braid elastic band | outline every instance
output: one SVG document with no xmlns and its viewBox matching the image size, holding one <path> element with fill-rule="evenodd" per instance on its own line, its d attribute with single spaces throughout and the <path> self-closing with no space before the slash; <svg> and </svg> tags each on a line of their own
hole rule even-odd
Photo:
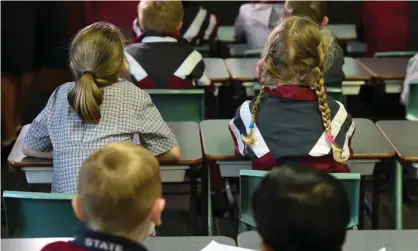
<svg viewBox="0 0 418 251">
<path fill-rule="evenodd" d="M 249 127 L 251 129 L 253 129 L 255 125 L 255 122 L 253 121 L 251 121 Z"/>
<path fill-rule="evenodd" d="M 334 144 L 334 137 L 331 133 L 327 133 L 327 137 L 328 141 L 330 144 Z"/>
<path fill-rule="evenodd" d="M 84 70 L 84 75 L 87 74 L 89 74 L 93 76 L 94 78 L 95 76 L 95 75 L 93 71 L 86 70 L 85 72 Z"/>
</svg>

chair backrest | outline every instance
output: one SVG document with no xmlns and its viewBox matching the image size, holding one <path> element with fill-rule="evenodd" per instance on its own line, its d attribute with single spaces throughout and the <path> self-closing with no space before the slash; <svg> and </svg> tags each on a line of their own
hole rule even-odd
<svg viewBox="0 0 418 251">
<path fill-rule="evenodd" d="M 374 56 L 378 58 L 385 57 L 412 57 L 418 53 L 417 51 L 391 51 L 387 52 L 376 52 Z"/>
<path fill-rule="evenodd" d="M 416 81 L 411 81 L 409 86 L 408 101 L 407 105 L 406 106 L 406 118 L 409 120 L 418 120 L 418 80 L 414 80 Z"/>
<path fill-rule="evenodd" d="M 202 89 L 181 90 L 161 89 L 147 89 L 146 92 L 150 94 L 153 102 L 160 112 L 162 116 L 165 121 L 192 121 L 199 122 L 203 120 L 205 113 L 204 90 Z"/>
<path fill-rule="evenodd" d="M 75 195 L 71 194 L 45 193 L 20 192 L 14 191 L 4 191 L 3 196 L 6 214 L 6 218 L 9 238 L 35 238 L 58 237 L 67 237 L 71 236 L 80 228 L 84 226 L 83 222 L 78 221 L 72 209 L 71 200 Z"/>
<path fill-rule="evenodd" d="M 252 194 L 255 189 L 258 185 L 264 176 L 268 173 L 267 171 L 245 170 L 240 170 L 240 221 L 255 227 L 255 223 L 253 218 L 253 214 L 251 206 L 251 202 Z M 359 212 L 360 194 L 360 174 L 354 173 L 337 173 L 332 175 L 341 181 L 345 188 L 346 188 L 350 203 L 351 218 L 350 222 L 346 228 L 351 228 L 358 225 Z"/>
</svg>

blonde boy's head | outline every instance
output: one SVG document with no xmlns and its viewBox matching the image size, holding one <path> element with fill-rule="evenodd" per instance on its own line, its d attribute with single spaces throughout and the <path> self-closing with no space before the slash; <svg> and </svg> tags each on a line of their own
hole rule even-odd
<svg viewBox="0 0 418 251">
<path fill-rule="evenodd" d="M 135 236 L 136 239 L 146 238 L 153 226 L 161 224 L 161 213 L 164 207 L 164 201 L 161 197 L 162 192 L 160 175 L 159 164 L 155 157 L 149 152 L 141 146 L 131 143 L 115 143 L 107 146 L 92 154 L 83 164 L 79 173 L 79 194 L 73 201 L 73 206 L 77 216 L 81 220 L 86 222 L 88 226 L 94 230 L 123 235 Z"/>
<path fill-rule="evenodd" d="M 138 6 L 138 18 L 140 27 L 144 31 L 150 31 L 166 33 L 172 33 L 179 32 L 181 27 L 184 13 L 183 8 L 181 1 L 162 1 L 142 0 Z"/>
</svg>

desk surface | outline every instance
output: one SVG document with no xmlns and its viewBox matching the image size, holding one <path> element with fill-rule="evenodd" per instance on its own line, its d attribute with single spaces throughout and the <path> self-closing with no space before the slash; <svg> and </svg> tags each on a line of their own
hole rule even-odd
<svg viewBox="0 0 418 251">
<path fill-rule="evenodd" d="M 205 74 L 211 81 L 216 82 L 222 82 L 227 81 L 231 78 L 230 77 L 223 59 L 219 58 L 204 58 L 205 68 Z"/>
<path fill-rule="evenodd" d="M 406 161 L 413 162 L 418 162 L 418 121 L 408 121 L 405 120 L 401 121 L 380 121 L 376 123 L 378 127 L 393 147 L 397 153 L 400 158 Z"/>
<path fill-rule="evenodd" d="M 343 247 L 343 251 L 378 251 L 382 248 L 385 247 L 387 251 L 413 251 L 417 249 L 418 243 L 418 230 L 379 230 L 375 231 L 371 230 L 363 230 L 359 231 L 348 231 L 346 241 Z M 238 246 L 241 247 L 255 250 L 259 250 L 260 237 L 258 235 L 255 231 L 251 231 L 247 232 L 244 232 L 238 235 Z"/>
<path fill-rule="evenodd" d="M 326 26 L 326 28 L 332 32 L 338 40 L 354 40 L 358 37 L 357 36 L 354 24 L 331 24 Z"/>
<path fill-rule="evenodd" d="M 364 67 L 356 60 L 353 58 L 349 57 L 345 57 L 344 60 L 343 71 L 345 75 L 345 79 L 348 81 L 366 81 L 370 80 L 372 76 L 370 72 L 366 71 Z"/>
<path fill-rule="evenodd" d="M 220 26 L 218 27 L 217 36 L 218 40 L 225 42 L 234 42 L 235 40 L 235 30 L 234 26 Z"/>
<path fill-rule="evenodd" d="M 233 80 L 246 81 L 257 81 L 258 77 L 257 72 L 257 62 L 261 59 L 255 58 L 230 58 L 225 60 L 225 63 L 227 68 L 230 75 Z"/>
<path fill-rule="evenodd" d="M 409 60 L 409 58 L 356 58 L 365 68 L 370 74 L 377 78 L 384 79 L 404 79 L 406 71 Z"/>
<path fill-rule="evenodd" d="M 395 151 L 380 132 L 372 121 L 365 119 L 354 119 L 356 126 L 356 130 L 352 140 L 352 148 L 354 153 L 353 158 L 360 159 L 367 159 L 388 158 L 395 155 Z M 209 159 L 214 160 L 227 160 L 240 159 L 241 157 L 235 155 L 234 144 L 228 128 L 229 120 L 203 120 L 200 125 L 201 129 L 202 143 L 205 156 Z"/>
<path fill-rule="evenodd" d="M 181 148 L 182 155 L 180 161 L 173 163 L 160 163 L 163 165 L 167 164 L 170 165 L 191 165 L 201 163 L 202 155 L 199 132 L 199 125 L 194 122 L 167 122 L 168 125 L 175 135 L 178 142 Z M 25 125 L 22 129 L 17 140 L 8 157 L 8 165 L 12 167 L 39 167 L 53 166 L 52 159 L 41 159 L 29 157 L 25 157 L 22 152 L 23 140 L 28 130 L 30 125 Z M 134 142 L 138 142 L 138 138 L 134 136 Z"/>
<path fill-rule="evenodd" d="M 207 245 L 213 240 L 221 244 L 235 246 L 235 241 L 230 238 L 221 236 L 201 237 L 196 237 L 151 237 L 144 242 L 145 246 L 150 250 L 167 251 L 181 250 L 182 251 L 199 251 Z M 35 238 L 31 239 L 1 239 L 1 250 L 6 251 L 39 251 L 43 247 L 49 243 L 57 241 L 69 241 L 73 238 Z"/>
</svg>

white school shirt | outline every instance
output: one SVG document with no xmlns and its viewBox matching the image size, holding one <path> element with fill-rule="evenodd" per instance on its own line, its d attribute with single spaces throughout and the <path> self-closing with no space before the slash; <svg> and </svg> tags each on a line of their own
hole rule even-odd
<svg viewBox="0 0 418 251">
<path fill-rule="evenodd" d="M 401 96 L 401 103 L 405 105 L 408 104 L 409 86 L 412 80 L 418 80 L 418 54 L 415 55 L 415 56 L 411 58 L 408 64 L 408 65 L 405 78 L 403 85 L 403 88 Z"/>
</svg>

